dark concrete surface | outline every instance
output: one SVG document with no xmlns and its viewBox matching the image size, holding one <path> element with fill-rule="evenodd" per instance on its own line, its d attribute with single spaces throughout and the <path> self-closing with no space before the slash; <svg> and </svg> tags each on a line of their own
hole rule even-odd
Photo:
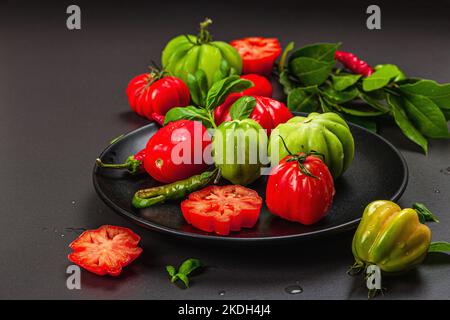
<svg viewBox="0 0 450 320">
<path fill-rule="evenodd" d="M 79 2 L 82 9 L 82 31 L 67 31 L 65 24 L 67 2 L 39 3 L 3 1 L 0 7 L 0 298 L 13 299 L 343 299 L 366 299 L 366 291 L 362 278 L 350 278 L 345 271 L 353 262 L 350 247 L 352 232 L 321 239 L 270 246 L 222 246 L 176 239 L 154 233 L 132 224 L 112 212 L 94 193 L 91 175 L 94 160 L 111 139 L 148 122 L 129 112 L 124 89 L 130 77 L 144 71 L 151 60 L 159 60 L 161 50 L 170 38 L 181 33 L 195 31 L 198 22 L 207 15 L 215 20 L 212 31 L 217 39 L 229 40 L 249 35 L 275 36 L 284 44 L 293 39 L 298 46 L 321 41 L 342 41 L 346 50 L 355 52 L 372 64 L 396 63 L 409 75 L 450 82 L 449 1 L 399 3 L 395 5 L 379 2 L 382 8 L 382 31 L 370 31 L 365 28 L 365 1 L 344 1 L 330 5 L 259 1 L 257 5 L 252 2 L 233 1 L 204 3 L 146 2 Z M 68 244 L 79 234 L 70 228 L 95 228 L 103 224 L 127 226 L 142 236 L 143 255 L 117 278 L 99 277 L 87 272 L 82 272 L 82 290 L 66 289 Z M 397 146 L 406 158 L 410 169 L 409 185 L 400 202 L 404 207 L 421 201 L 439 216 L 441 223 L 431 225 L 434 240 L 450 240 L 450 176 L 446 170 L 450 167 L 450 141 L 430 141 L 429 155 L 425 156 L 390 123 L 381 126 L 381 134 Z M 397 277 L 386 278 L 383 284 L 388 288 L 387 295 L 378 299 L 450 299 L 450 256 L 432 255 L 419 269 Z M 198 257 L 208 266 L 204 273 L 193 278 L 191 289 L 183 290 L 169 283 L 164 268 L 166 264 L 176 264 L 188 257 Z M 303 294 L 287 295 L 285 288 L 297 282 L 304 288 Z"/>
</svg>

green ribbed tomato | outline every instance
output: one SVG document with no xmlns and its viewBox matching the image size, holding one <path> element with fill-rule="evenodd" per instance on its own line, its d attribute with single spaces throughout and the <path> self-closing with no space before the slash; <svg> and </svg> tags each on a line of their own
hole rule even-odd
<svg viewBox="0 0 450 320">
<path fill-rule="evenodd" d="M 267 135 L 263 128 L 255 121 L 249 118 L 241 120 L 235 120 L 223 122 L 216 130 L 213 136 L 212 149 L 214 162 L 221 171 L 221 175 L 226 179 L 234 184 L 243 185 L 247 185 L 253 182 L 260 177 L 264 160 L 262 156 L 266 156 L 267 144 Z"/>
<path fill-rule="evenodd" d="M 324 161 L 335 179 L 344 173 L 351 163 L 354 157 L 354 139 L 346 122 L 336 113 L 329 112 L 321 114 L 317 113 L 311 113 L 306 117 L 297 116 L 282 124 L 278 125 L 272 133 L 270 138 L 269 149 L 269 153 L 272 165 L 276 165 L 282 159 L 289 154 L 282 142 L 279 136 L 283 138 L 289 151 L 294 154 L 302 152 L 308 153 L 312 150 L 316 151 L 324 155 Z M 277 149 L 278 153 L 274 152 L 272 151 Z"/>
<path fill-rule="evenodd" d="M 206 29 L 212 21 L 208 19 L 200 25 L 200 33 L 198 36 L 190 35 L 181 35 L 171 39 L 164 49 L 162 55 L 162 64 L 164 69 L 172 75 L 180 78 L 186 83 L 188 83 L 188 74 L 196 75 L 199 70 L 204 71 L 209 89 L 213 83 L 226 77 L 235 74 L 240 75 L 242 70 L 242 60 L 237 50 L 227 43 L 220 41 L 212 41 L 212 37 Z"/>
</svg>

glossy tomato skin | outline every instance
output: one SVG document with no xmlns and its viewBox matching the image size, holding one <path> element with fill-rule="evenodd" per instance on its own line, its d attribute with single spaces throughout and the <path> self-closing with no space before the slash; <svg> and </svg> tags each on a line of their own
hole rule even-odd
<svg viewBox="0 0 450 320">
<path fill-rule="evenodd" d="M 134 77 L 129 83 L 126 90 L 127 95 L 131 109 L 138 114 L 151 120 L 153 120 L 152 114 L 165 115 L 169 109 L 176 107 L 183 107 L 189 105 L 190 101 L 190 94 L 187 85 L 179 78 L 168 76 L 158 79 L 152 83 L 152 73 L 146 73 Z"/>
<path fill-rule="evenodd" d="M 211 139 L 205 127 L 199 122 L 188 120 L 180 120 L 169 123 L 158 130 L 148 141 L 146 147 L 146 156 L 144 160 L 144 168 L 154 179 L 163 183 L 170 183 L 191 177 L 200 173 L 207 169 L 208 165 L 205 161 L 203 155 L 207 155 L 210 149 Z M 184 157 L 181 143 L 190 150 L 190 156 L 186 154 L 187 163 L 180 163 L 180 157 Z M 174 154 L 172 159 L 172 151 Z"/>
<path fill-rule="evenodd" d="M 239 53 L 242 59 L 242 70 L 243 74 L 253 73 L 267 76 L 271 73 L 275 59 L 281 54 L 282 50 L 279 41 L 275 38 L 251 37 L 232 41 L 230 43 Z"/>
<path fill-rule="evenodd" d="M 284 123 L 293 117 L 292 113 L 289 110 L 282 102 L 267 97 L 257 96 L 253 96 L 256 100 L 256 105 L 249 118 L 254 120 L 260 124 L 270 134 L 271 130 L 280 124 Z M 230 121 L 231 117 L 229 112 L 232 105 L 239 97 L 233 97 L 226 98 L 226 101 L 222 105 L 215 109 L 215 120 L 218 125 L 226 121 Z"/>
<path fill-rule="evenodd" d="M 241 79 L 250 80 L 253 84 L 253 86 L 239 93 L 234 94 L 244 96 L 249 95 L 253 95 L 267 97 L 271 98 L 273 93 L 273 89 L 271 83 L 266 77 L 256 74 L 247 74 L 240 76 Z"/>
<path fill-rule="evenodd" d="M 213 185 L 196 192 L 190 194 L 189 198 L 181 203 L 181 210 L 186 221 L 193 226 L 205 232 L 214 232 L 220 235 L 227 235 L 232 231 L 239 231 L 243 228 L 252 228 L 257 222 L 262 204 L 262 198 L 258 195 L 256 191 L 237 185 L 217 186 Z"/>
<path fill-rule="evenodd" d="M 289 161 L 293 157 L 289 155 L 283 159 L 277 166 L 273 168 L 268 180 L 266 191 L 266 203 L 270 212 L 284 219 L 308 225 L 314 224 L 320 220 L 327 214 L 331 207 L 335 192 L 333 179 L 328 169 L 322 160 L 314 156 L 308 156 L 303 164 L 309 172 L 317 178 L 312 177 L 305 175 L 300 169 L 297 160 Z"/>
</svg>

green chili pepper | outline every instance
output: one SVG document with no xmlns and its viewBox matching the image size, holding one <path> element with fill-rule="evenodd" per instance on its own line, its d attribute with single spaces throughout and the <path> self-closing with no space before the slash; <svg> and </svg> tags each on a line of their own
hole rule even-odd
<svg viewBox="0 0 450 320">
<path fill-rule="evenodd" d="M 195 175 L 189 178 L 165 185 L 140 190 L 136 192 L 132 200 L 132 205 L 136 208 L 146 208 L 158 203 L 162 203 L 168 200 L 176 200 L 185 198 L 189 194 L 207 185 L 218 178 L 219 172 L 217 168 L 212 171 L 206 171 L 198 175 Z"/>
</svg>

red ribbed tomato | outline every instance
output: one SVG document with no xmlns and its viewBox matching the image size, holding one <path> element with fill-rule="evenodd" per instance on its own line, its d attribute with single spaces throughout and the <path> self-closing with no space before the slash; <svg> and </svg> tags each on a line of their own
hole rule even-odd
<svg viewBox="0 0 450 320">
<path fill-rule="evenodd" d="M 292 118 L 293 116 L 289 109 L 281 102 L 267 97 L 255 96 L 256 101 L 256 105 L 249 118 L 256 121 L 270 134 L 271 130 L 280 124 L 285 122 Z M 232 105 L 241 96 L 229 96 L 224 103 L 215 109 L 215 121 L 217 125 L 221 124 L 223 122 L 232 120 L 229 112 Z"/>
<path fill-rule="evenodd" d="M 330 210 L 335 192 L 333 179 L 327 167 L 321 159 L 316 156 L 302 154 L 296 155 L 290 155 L 285 157 L 277 166 L 273 168 L 269 177 L 266 189 L 266 203 L 270 212 L 284 219 L 301 223 L 305 225 L 310 225 L 315 223 L 322 219 L 327 213 Z"/>
<path fill-rule="evenodd" d="M 208 152 L 205 148 L 210 148 L 211 139 L 205 127 L 200 122 L 188 120 L 177 120 L 169 123 L 165 126 L 159 129 L 148 141 L 145 149 L 144 168 L 154 179 L 164 183 L 170 183 L 191 177 L 191 176 L 199 174 L 207 169 L 208 165 L 205 161 L 204 155 Z"/>
<path fill-rule="evenodd" d="M 275 59 L 281 54 L 282 50 L 279 41 L 275 38 L 250 37 L 232 41 L 230 43 L 239 53 L 242 59 L 243 65 L 242 72 L 243 74 L 254 73 L 264 75 L 270 75 Z"/>
<path fill-rule="evenodd" d="M 256 74 L 248 74 L 240 76 L 240 78 L 248 80 L 252 82 L 253 83 L 253 87 L 251 87 L 239 93 L 235 93 L 231 95 L 238 95 L 242 96 L 253 95 L 267 97 L 271 98 L 272 96 L 273 90 L 272 86 L 270 82 L 266 77 Z"/>
<path fill-rule="evenodd" d="M 155 116 L 164 116 L 169 109 L 176 107 L 183 107 L 189 105 L 190 101 L 190 95 L 188 87 L 183 81 L 178 78 L 169 76 L 163 76 L 158 73 L 152 72 L 150 73 L 142 74 L 135 77 L 130 81 L 127 87 L 126 92 L 131 109 L 138 114 L 151 120 L 153 120 Z"/>
</svg>

